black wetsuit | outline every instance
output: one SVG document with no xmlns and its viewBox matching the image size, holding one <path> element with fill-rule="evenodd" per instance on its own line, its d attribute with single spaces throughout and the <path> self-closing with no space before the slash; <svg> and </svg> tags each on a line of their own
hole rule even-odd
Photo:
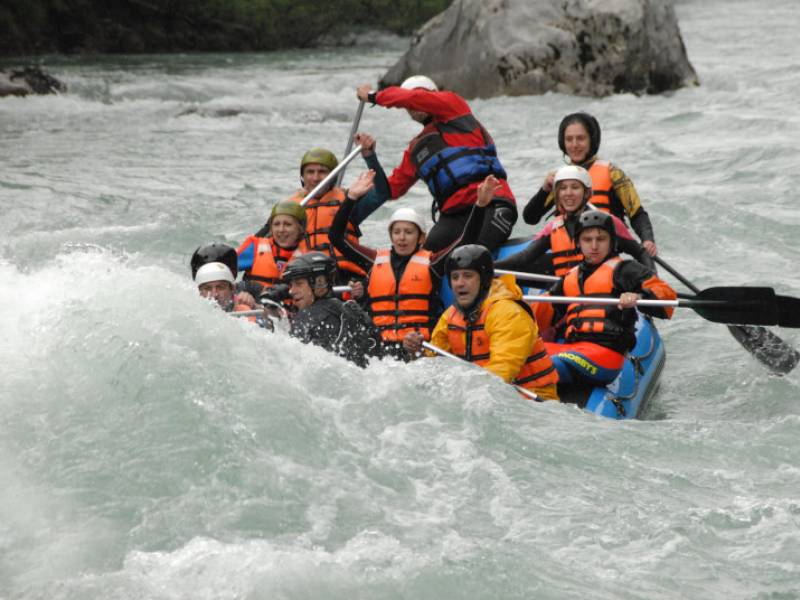
<svg viewBox="0 0 800 600">
<path fill-rule="evenodd" d="M 305 343 L 312 343 L 347 359 L 362 367 L 366 367 L 369 357 L 381 357 L 381 341 L 379 331 L 375 328 L 367 314 L 353 301 L 345 302 L 330 296 L 315 301 L 310 307 L 299 310 L 292 320 L 290 334 Z"/>
</svg>

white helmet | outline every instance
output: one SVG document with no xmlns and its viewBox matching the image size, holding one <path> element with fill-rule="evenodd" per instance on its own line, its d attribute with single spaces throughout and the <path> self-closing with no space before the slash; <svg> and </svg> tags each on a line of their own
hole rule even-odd
<svg viewBox="0 0 800 600">
<path fill-rule="evenodd" d="M 587 170 L 580 166 L 568 165 L 558 169 L 555 174 L 553 184 L 554 186 L 561 181 L 568 180 L 577 180 L 581 182 L 585 188 L 592 190 L 592 180 Z"/>
<path fill-rule="evenodd" d="M 405 222 L 410 222 L 416 225 L 420 230 L 422 234 L 426 234 L 426 225 L 423 217 L 416 212 L 413 208 L 398 208 L 393 213 L 390 219 L 389 225 L 389 229 L 391 232 L 392 225 L 396 222 L 404 221 Z"/>
<path fill-rule="evenodd" d="M 413 89 L 422 88 L 431 91 L 439 91 L 433 80 L 426 76 L 422 75 L 415 75 L 404 80 L 400 87 L 404 89 Z"/>
<path fill-rule="evenodd" d="M 204 284 L 217 281 L 227 281 L 233 286 L 235 279 L 229 267 L 221 262 L 211 262 L 203 265 L 198 269 L 194 279 L 198 287 Z"/>
</svg>

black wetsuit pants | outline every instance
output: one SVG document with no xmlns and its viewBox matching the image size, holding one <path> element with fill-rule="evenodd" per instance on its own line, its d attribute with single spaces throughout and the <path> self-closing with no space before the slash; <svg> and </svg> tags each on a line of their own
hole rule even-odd
<svg viewBox="0 0 800 600">
<path fill-rule="evenodd" d="M 517 218 L 516 206 L 504 199 L 494 199 L 486 209 L 480 232 L 476 240 L 467 240 L 467 243 L 478 243 L 493 251 L 500 247 L 509 237 Z M 455 213 L 439 214 L 438 220 L 428 233 L 424 248 L 433 252 L 444 249 L 460 236 L 461 236 L 470 214 L 470 207 Z"/>
</svg>

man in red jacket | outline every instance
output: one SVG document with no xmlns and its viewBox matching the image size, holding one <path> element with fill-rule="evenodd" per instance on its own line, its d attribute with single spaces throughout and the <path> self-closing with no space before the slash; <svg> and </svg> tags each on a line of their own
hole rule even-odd
<svg viewBox="0 0 800 600">
<path fill-rule="evenodd" d="M 439 213 L 438 221 L 428 234 L 425 248 L 435 252 L 444 248 L 460 235 L 477 197 L 477 186 L 489 175 L 494 175 L 498 180 L 493 200 L 486 210 L 481 232 L 476 242 L 493 251 L 508 239 L 517 217 L 515 199 L 506 180 L 506 174 L 497 156 L 493 140 L 488 132 L 474 116 L 465 100 L 453 92 L 439 91 L 434 82 L 426 76 L 414 76 L 405 80 L 401 86 L 393 86 L 374 92 L 368 83 L 357 88 L 357 98 L 389 108 L 394 107 L 406 109 L 411 118 L 423 125 L 422 131 L 410 142 L 399 165 L 388 178 L 391 199 L 400 198 L 419 179 L 425 181 L 433 197 L 432 214 Z"/>
</svg>

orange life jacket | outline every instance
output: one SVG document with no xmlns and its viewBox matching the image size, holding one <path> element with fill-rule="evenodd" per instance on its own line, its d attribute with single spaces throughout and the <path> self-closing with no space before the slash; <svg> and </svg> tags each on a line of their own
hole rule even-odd
<svg viewBox="0 0 800 600">
<path fill-rule="evenodd" d="M 447 322 L 448 338 L 451 350 L 456 355 L 470 362 L 483 366 L 490 361 L 490 339 L 485 329 L 485 323 L 489 312 L 494 302 L 490 301 L 485 304 L 478 320 L 473 323 L 467 322 L 462 313 L 453 305 L 449 307 L 445 313 Z M 517 376 L 512 383 L 531 390 L 558 383 L 558 375 L 541 338 L 537 337 L 535 344 Z"/>
<path fill-rule="evenodd" d="M 406 334 L 412 331 L 419 331 L 426 341 L 430 339 L 431 329 L 431 313 L 434 288 L 430 273 L 430 251 L 419 250 L 410 258 L 398 283 L 392 267 L 390 249 L 379 249 L 370 273 L 367 293 L 374 324 L 379 328 L 382 337 L 385 341 L 400 342 Z"/>
<path fill-rule="evenodd" d="M 629 332 L 622 322 L 622 312 L 614 305 L 575 304 L 568 304 L 566 315 L 567 328 L 565 333 L 566 341 L 595 341 L 600 342 L 614 340 Z M 564 296 L 609 297 L 617 296 L 613 281 L 614 270 L 624 261 L 617 256 L 603 263 L 583 282 L 579 282 L 579 267 L 573 268 L 563 280 Z"/>
<path fill-rule="evenodd" d="M 247 281 L 256 281 L 265 287 L 269 287 L 280 281 L 283 270 L 290 260 L 307 252 L 308 248 L 306 243 L 303 239 L 294 250 L 287 250 L 275 244 L 272 236 L 265 238 L 250 236 L 241 246 L 245 247 L 251 240 L 254 244 L 255 252 L 252 267 L 245 271 L 243 279 Z"/>
<path fill-rule="evenodd" d="M 583 255 L 570 235 L 565 225 L 565 219 L 563 215 L 558 215 L 554 221 L 553 228 L 550 234 L 550 242 L 551 252 L 555 275 L 559 277 L 564 277 L 572 268 L 580 263 L 583 259 Z"/>
<path fill-rule="evenodd" d="M 310 199 L 305 205 L 307 220 L 306 230 L 308 237 L 310 250 L 319 251 L 327 254 L 336 260 L 338 268 L 355 274 L 364 278 L 366 272 L 355 263 L 346 259 L 331 243 L 329 237 L 330 229 L 337 211 L 345 199 L 345 192 L 340 188 L 333 188 L 321 197 Z M 347 239 L 354 243 L 358 241 L 356 229 L 352 223 L 348 222 L 346 235 Z M 306 195 L 305 190 L 298 190 L 289 200 L 299 203 Z"/>
<path fill-rule="evenodd" d="M 589 200 L 597 209 L 608 213 L 612 213 L 611 204 L 611 196 L 613 189 L 613 183 L 611 179 L 611 165 L 606 161 L 596 159 L 588 170 L 592 181 L 592 195 Z"/>
</svg>

